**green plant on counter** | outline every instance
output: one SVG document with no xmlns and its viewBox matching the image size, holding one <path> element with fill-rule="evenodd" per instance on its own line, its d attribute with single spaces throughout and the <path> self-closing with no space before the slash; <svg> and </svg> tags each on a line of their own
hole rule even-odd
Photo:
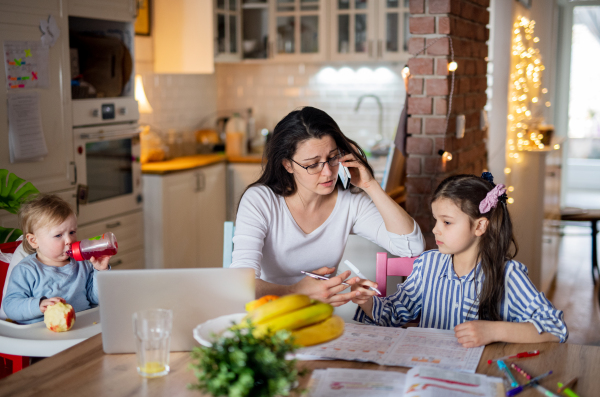
<svg viewBox="0 0 600 397">
<path fill-rule="evenodd" d="M 257 338 L 253 336 L 253 327 L 250 323 L 247 329 L 236 327 L 229 328 L 233 336 L 220 338 L 210 347 L 195 347 L 191 354 L 193 361 L 191 365 L 199 382 L 188 387 L 209 393 L 216 397 L 220 396 L 239 397 L 251 396 L 262 397 L 287 396 L 296 384 L 299 373 L 296 368 L 296 360 L 285 360 L 286 354 L 294 352 L 297 347 L 291 340 L 289 331 L 283 330 L 278 332 L 273 335 Z"/>
<path fill-rule="evenodd" d="M 19 177 L 5 169 L 0 169 L 0 210 L 4 209 L 10 213 L 16 214 L 22 203 L 24 201 L 31 195 L 39 192 L 32 184 Z M 8 228 L 0 227 L 0 243 L 11 242 L 16 241 L 22 234 L 21 230 L 14 228 Z"/>
</svg>

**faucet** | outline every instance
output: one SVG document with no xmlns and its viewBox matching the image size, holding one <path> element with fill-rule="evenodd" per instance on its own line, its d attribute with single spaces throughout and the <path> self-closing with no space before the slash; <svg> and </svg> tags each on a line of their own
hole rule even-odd
<svg viewBox="0 0 600 397">
<path fill-rule="evenodd" d="M 378 127 L 378 137 L 377 142 L 381 141 L 383 138 L 382 124 L 383 120 L 383 107 L 382 103 L 380 99 L 377 95 L 373 94 L 364 94 L 359 97 L 354 110 L 356 113 L 359 110 L 362 100 L 367 97 L 371 97 L 375 99 L 379 108 Z"/>
</svg>

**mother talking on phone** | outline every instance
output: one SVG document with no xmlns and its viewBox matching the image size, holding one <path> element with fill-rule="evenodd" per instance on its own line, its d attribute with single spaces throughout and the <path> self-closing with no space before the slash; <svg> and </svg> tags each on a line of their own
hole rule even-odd
<svg viewBox="0 0 600 397">
<path fill-rule="evenodd" d="M 351 300 L 353 292 L 341 293 L 348 287 L 340 283 L 354 284 L 359 278 L 346 279 L 350 276 L 349 270 L 324 282 L 304 275 L 300 271 L 307 271 L 326 276 L 336 272 L 350 234 L 357 234 L 377 244 L 394 255 L 405 257 L 417 256 L 424 250 L 425 242 L 418 225 L 403 209 L 388 196 L 374 178 L 372 170 L 359 146 L 343 134 L 335 121 L 327 113 L 312 107 L 305 107 L 289 114 L 278 123 L 265 149 L 266 164 L 261 177 L 244 192 L 238 208 L 231 268 L 251 267 L 256 273 L 256 296 L 301 293 L 339 307 Z M 351 174 L 351 187 L 344 189 L 338 178 L 338 168 L 346 166 Z"/>
</svg>

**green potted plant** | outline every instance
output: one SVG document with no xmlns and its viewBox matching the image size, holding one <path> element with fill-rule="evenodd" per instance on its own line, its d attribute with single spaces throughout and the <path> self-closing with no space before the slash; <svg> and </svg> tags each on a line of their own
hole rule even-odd
<svg viewBox="0 0 600 397">
<path fill-rule="evenodd" d="M 248 329 L 234 326 L 228 330 L 234 335 L 221 337 L 210 347 L 195 347 L 191 354 L 193 361 L 191 365 L 199 382 L 188 387 L 208 393 L 214 396 L 245 397 L 245 396 L 262 397 L 287 396 L 297 385 L 297 379 L 300 374 L 296 368 L 296 360 L 285 360 L 286 354 L 294 352 L 297 347 L 293 342 L 289 331 L 283 330 L 271 335 L 256 337 L 252 333 L 254 326 L 248 322 Z"/>
<path fill-rule="evenodd" d="M 5 169 L 0 169 L 0 211 L 5 210 L 12 214 L 16 214 L 22 202 L 27 199 L 30 195 L 40 193 L 30 182 L 28 182 Z M 22 235 L 22 231 L 15 228 L 5 228 L 0 226 L 0 244 L 15 241 Z"/>
</svg>

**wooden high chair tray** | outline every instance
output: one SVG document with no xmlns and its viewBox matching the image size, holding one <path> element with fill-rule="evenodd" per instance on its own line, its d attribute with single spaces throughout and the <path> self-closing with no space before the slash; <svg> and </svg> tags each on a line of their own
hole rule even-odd
<svg viewBox="0 0 600 397">
<path fill-rule="evenodd" d="M 22 356 L 35 357 L 48 357 L 60 352 L 77 344 L 101 332 L 99 308 L 97 307 L 76 313 L 76 320 L 72 329 L 66 332 L 56 333 L 47 329 L 45 323 L 41 322 L 25 325 L 20 325 L 5 321 L 0 321 L 0 353 Z"/>
</svg>

